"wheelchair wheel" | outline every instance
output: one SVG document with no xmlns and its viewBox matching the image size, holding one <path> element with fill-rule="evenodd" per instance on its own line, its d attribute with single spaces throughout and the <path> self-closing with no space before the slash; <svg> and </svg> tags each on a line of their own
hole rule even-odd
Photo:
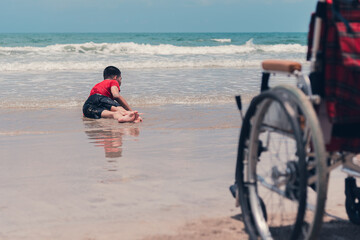
<svg viewBox="0 0 360 240">
<path fill-rule="evenodd" d="M 356 179 L 352 177 L 347 177 L 345 180 L 345 193 L 346 195 L 345 206 L 348 217 L 351 222 L 355 224 L 360 225 L 360 189 L 356 184 Z"/>
<path fill-rule="evenodd" d="M 236 172 L 236 181 L 239 193 L 239 199 L 246 228 L 251 239 L 256 239 L 260 237 L 264 239 L 315 239 L 321 226 L 327 191 L 327 175 L 325 149 L 321 129 L 312 105 L 307 98 L 299 89 L 289 86 L 280 86 L 265 92 L 254 98 L 246 114 L 240 134 Z"/>
</svg>

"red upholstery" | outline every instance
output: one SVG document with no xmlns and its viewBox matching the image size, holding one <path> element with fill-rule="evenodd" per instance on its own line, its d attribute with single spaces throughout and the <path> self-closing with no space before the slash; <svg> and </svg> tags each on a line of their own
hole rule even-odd
<svg viewBox="0 0 360 240">
<path fill-rule="evenodd" d="M 348 21 L 353 33 L 348 32 L 344 23 L 340 21 L 335 21 L 334 19 L 331 0 L 327 0 L 326 7 L 326 16 L 323 23 L 320 46 L 320 51 L 323 51 L 322 68 L 323 72 L 320 74 L 323 78 L 324 98 L 326 102 L 328 114 L 331 122 L 337 125 L 346 127 L 347 124 L 360 124 L 360 3 L 356 6 L 349 4 L 347 5 L 341 4 L 339 10 L 340 14 Z M 358 133 L 359 138 L 340 138 L 334 135 L 331 142 L 327 147 L 328 151 L 340 150 L 360 152 L 360 133 Z M 309 32 L 309 50 L 311 47 L 311 42 L 313 31 L 313 20 Z M 308 60 L 311 53 L 308 50 Z"/>
</svg>

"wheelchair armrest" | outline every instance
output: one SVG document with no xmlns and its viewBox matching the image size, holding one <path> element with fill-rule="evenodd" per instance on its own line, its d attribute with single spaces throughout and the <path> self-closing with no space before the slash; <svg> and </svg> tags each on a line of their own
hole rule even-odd
<svg viewBox="0 0 360 240">
<path fill-rule="evenodd" d="M 301 71 L 302 65 L 299 63 L 294 61 L 284 60 L 266 60 L 262 62 L 262 66 L 265 71 L 285 72 L 290 73 L 294 73 L 295 70 L 300 71 Z"/>
</svg>

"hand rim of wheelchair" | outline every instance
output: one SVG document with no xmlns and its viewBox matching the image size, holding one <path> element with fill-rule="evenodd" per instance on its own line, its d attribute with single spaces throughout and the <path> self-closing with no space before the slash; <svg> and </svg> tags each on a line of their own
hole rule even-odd
<svg viewBox="0 0 360 240">
<path fill-rule="evenodd" d="M 252 183 L 244 181 L 244 165 L 243 160 L 246 141 L 254 137 L 254 130 L 250 130 L 250 123 L 253 117 L 258 117 L 257 121 L 262 120 L 257 115 L 258 107 L 265 101 L 275 101 L 279 103 L 285 111 L 293 125 L 293 129 L 299 129 L 295 131 L 299 132 L 300 126 L 296 126 L 296 122 L 292 118 L 288 112 L 292 110 L 286 104 L 282 103 L 284 99 L 281 95 L 285 93 L 293 99 L 291 100 L 296 102 L 297 107 L 301 108 L 302 112 L 306 115 L 310 122 L 309 130 L 314 133 L 310 136 L 315 147 L 315 157 L 321 161 L 315 161 L 317 172 L 315 180 L 318 192 L 315 206 L 314 207 L 315 214 L 309 228 L 305 230 L 308 239 L 313 238 L 317 233 L 321 226 L 327 190 L 327 177 L 324 144 L 319 124 L 311 104 L 300 90 L 294 87 L 288 86 L 279 86 L 265 92 L 254 98 L 246 114 L 240 136 L 238 158 L 237 162 L 236 181 L 238 186 L 239 196 L 245 224 L 248 230 L 249 235 L 253 239 L 257 238 L 257 235 L 261 235 L 264 239 L 271 238 L 271 234 L 262 213 L 262 209 L 257 206 L 261 206 L 262 199 L 257 197 L 257 182 L 262 183 L 267 188 L 289 199 L 294 199 L 294 193 L 290 194 L 279 190 L 276 186 L 265 182 L 258 177 L 251 179 Z M 302 226 L 306 204 L 306 190 L 305 193 L 300 193 L 301 197 L 295 200 L 299 202 L 299 207 L 293 233 L 292 238 L 296 238 Z M 304 166 L 302 166 L 300 172 L 302 172 L 302 188 L 306 189 L 307 181 L 306 172 L 304 175 Z M 254 157 L 257 146 L 251 147 L 248 150 Z M 266 106 L 263 106 L 262 112 L 266 111 Z M 295 132 L 298 139 L 301 134 Z M 298 147 L 302 148 L 301 144 L 297 143 Z M 305 161 L 305 156 L 302 156 L 303 160 L 300 161 Z M 252 121 L 256 122 L 256 119 Z"/>
</svg>

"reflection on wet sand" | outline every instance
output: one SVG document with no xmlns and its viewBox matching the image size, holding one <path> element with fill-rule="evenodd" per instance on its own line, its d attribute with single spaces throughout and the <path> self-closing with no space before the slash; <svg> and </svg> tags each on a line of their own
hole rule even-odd
<svg viewBox="0 0 360 240">
<path fill-rule="evenodd" d="M 104 147 L 105 153 L 105 157 L 113 159 L 116 158 L 120 158 L 122 155 L 123 136 L 128 135 L 136 137 L 139 135 L 139 128 L 127 125 L 121 125 L 116 122 L 110 121 L 106 119 L 92 120 L 94 119 L 85 119 L 84 117 L 83 121 L 85 126 L 85 132 L 88 136 L 91 142 L 97 147 Z"/>
</svg>

